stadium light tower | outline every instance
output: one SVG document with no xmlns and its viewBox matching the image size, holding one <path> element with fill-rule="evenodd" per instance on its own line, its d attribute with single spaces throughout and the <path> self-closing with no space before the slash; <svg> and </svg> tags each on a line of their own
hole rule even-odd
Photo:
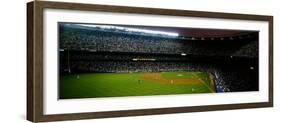
<svg viewBox="0 0 281 123">
<path fill-rule="evenodd" d="M 68 52 L 67 53 L 68 55 L 67 56 L 68 68 L 68 72 L 71 73 L 70 64 L 70 59 L 69 46 L 67 49 Z"/>
</svg>

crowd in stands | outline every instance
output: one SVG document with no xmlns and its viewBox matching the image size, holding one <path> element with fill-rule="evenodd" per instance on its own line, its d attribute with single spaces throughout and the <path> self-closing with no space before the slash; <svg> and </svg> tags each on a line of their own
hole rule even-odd
<svg viewBox="0 0 281 123">
<path fill-rule="evenodd" d="M 196 65 L 192 63 L 180 62 L 165 62 L 159 61 L 159 62 L 139 61 L 72 61 L 69 68 L 73 70 L 73 71 L 88 72 L 164 72 L 171 71 L 169 72 L 176 71 L 206 71 L 207 69 L 207 65 Z M 68 65 L 64 65 L 66 66 L 62 67 L 65 71 L 68 71 Z"/>
<path fill-rule="evenodd" d="M 252 42 L 251 42 L 243 46 L 238 50 L 234 53 L 233 52 L 233 56 L 237 56 L 252 57 L 258 57 L 258 41 L 254 41 Z"/>
<path fill-rule="evenodd" d="M 75 27 L 67 26 L 63 26 L 60 30 L 60 34 L 59 38 L 60 48 L 62 49 L 79 50 L 97 52 L 97 51 L 104 52 L 102 51 L 117 52 L 151 53 L 174 54 L 181 54 L 181 53 L 197 55 L 220 56 L 227 56 L 235 54 L 235 56 L 248 56 L 252 57 L 254 56 L 258 56 L 258 51 L 254 49 L 258 49 L 253 45 L 251 45 L 253 41 L 254 45 L 257 41 L 253 39 L 241 40 L 229 40 L 225 41 L 217 40 L 219 41 L 193 40 L 186 40 L 168 37 L 167 38 L 163 37 L 151 36 L 146 35 L 128 34 L 120 32 L 113 31 L 107 30 L 108 31 L 95 29 L 93 30 L 82 29 Z M 239 51 L 242 46 L 246 47 Z M 249 48 L 252 50 L 244 50 Z"/>
</svg>

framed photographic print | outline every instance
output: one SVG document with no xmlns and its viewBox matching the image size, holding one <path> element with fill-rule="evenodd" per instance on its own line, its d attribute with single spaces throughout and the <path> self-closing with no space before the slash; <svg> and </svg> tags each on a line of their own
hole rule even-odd
<svg viewBox="0 0 281 123">
<path fill-rule="evenodd" d="M 133 7 L 54 2 L 35 1 L 27 4 L 27 85 L 27 120 L 35 122 L 41 122 L 128 116 L 130 116 L 192 112 L 267 107 L 273 107 L 273 16 L 193 11 Z"/>
</svg>

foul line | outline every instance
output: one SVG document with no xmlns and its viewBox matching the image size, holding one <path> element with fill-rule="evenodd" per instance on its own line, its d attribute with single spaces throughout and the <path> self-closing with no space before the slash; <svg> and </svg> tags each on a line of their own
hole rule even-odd
<svg viewBox="0 0 281 123">
<path fill-rule="evenodd" d="M 207 87 L 212 93 L 214 93 L 216 92 L 209 87 L 211 86 L 209 86 L 199 77 L 194 73 L 191 74 L 196 77 L 196 78 L 200 80 L 201 83 L 203 83 L 203 85 Z"/>
</svg>

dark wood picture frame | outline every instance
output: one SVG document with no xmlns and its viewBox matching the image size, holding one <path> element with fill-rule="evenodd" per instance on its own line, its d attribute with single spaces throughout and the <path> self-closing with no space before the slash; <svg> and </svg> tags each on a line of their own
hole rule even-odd
<svg viewBox="0 0 281 123">
<path fill-rule="evenodd" d="M 132 116 L 147 115 L 164 114 L 177 113 L 192 112 L 209 111 L 220 110 L 241 109 L 248 108 L 271 107 L 273 106 L 273 17 L 271 16 L 256 15 L 236 14 L 225 13 L 209 12 L 193 11 L 179 10 L 159 9 L 147 8 L 131 7 L 119 6 L 97 5 L 90 4 L 70 3 L 55 2 L 37 1 L 27 3 L 27 120 L 34 122 L 60 121 L 65 120 L 76 120 L 85 119 L 102 118 L 113 117 Z M 43 10 L 47 8 L 56 9 L 78 10 L 89 11 L 116 12 L 117 13 L 133 13 L 144 14 L 159 15 L 182 16 L 194 17 L 215 18 L 225 19 L 244 20 L 248 20 L 265 21 L 269 23 L 269 28 L 268 26 L 269 34 L 269 60 L 268 58 L 269 66 L 269 78 L 268 82 L 269 86 L 269 91 L 268 93 L 269 101 L 267 102 L 249 103 L 203 106 L 183 107 L 178 107 L 174 108 L 170 107 L 155 109 L 128 110 L 120 111 L 95 112 L 91 113 L 77 113 L 69 114 L 47 115 L 43 114 Z"/>
</svg>

